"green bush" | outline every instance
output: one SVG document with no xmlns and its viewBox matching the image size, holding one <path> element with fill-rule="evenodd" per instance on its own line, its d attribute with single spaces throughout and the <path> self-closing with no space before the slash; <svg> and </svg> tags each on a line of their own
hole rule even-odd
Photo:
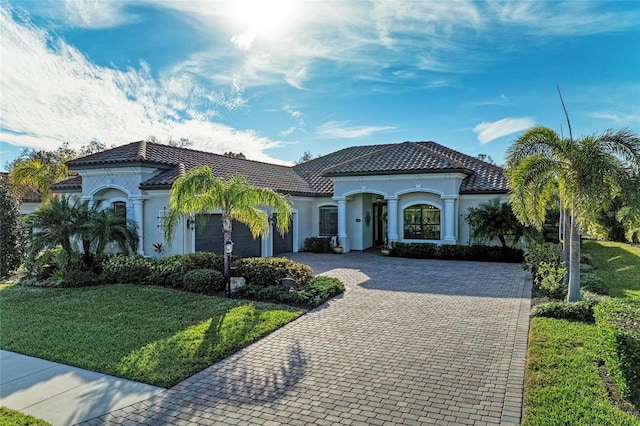
<svg viewBox="0 0 640 426">
<path fill-rule="evenodd" d="M 507 247 L 476 245 L 471 246 L 461 245 L 453 245 L 447 244 L 438 246 L 432 243 L 411 243 L 393 242 L 391 246 L 391 256 L 398 257 L 428 259 L 461 260 L 520 263 L 523 258 L 523 254 L 521 250 Z"/>
<path fill-rule="evenodd" d="M 561 244 L 528 242 L 526 249 L 524 251 L 523 269 L 531 271 L 535 278 L 538 266 L 543 262 L 550 264 L 554 264 L 561 267 L 563 261 L 562 248 Z"/>
<path fill-rule="evenodd" d="M 80 287 L 84 287 L 98 285 L 102 283 L 98 274 L 94 272 L 89 270 L 79 269 L 73 269 L 68 272 L 62 277 L 61 282 L 61 287 L 71 287 L 75 288 Z"/>
<path fill-rule="evenodd" d="M 580 278 L 581 289 L 590 292 L 604 295 L 608 295 L 608 287 L 603 279 L 595 273 L 588 272 L 586 273 L 581 273 Z"/>
<path fill-rule="evenodd" d="M 184 271 L 196 269 L 214 269 L 223 272 L 224 266 L 224 259 L 222 255 L 210 252 L 197 252 L 195 253 L 173 256 L 171 257 L 177 258 L 181 265 Z"/>
<path fill-rule="evenodd" d="M 285 258 L 257 258 L 247 258 L 235 260 L 232 266 L 236 268 L 234 275 L 244 277 L 248 283 L 263 286 L 280 285 L 283 278 L 293 278 L 300 288 L 307 285 L 313 280 L 313 274 L 310 267 Z"/>
<path fill-rule="evenodd" d="M 291 290 L 284 288 L 280 285 L 262 286 L 254 284 L 247 284 L 239 289 L 234 293 L 238 297 L 242 297 L 277 303 L 282 303 L 309 308 L 314 308 L 322 304 L 331 298 L 344 292 L 344 286 L 337 278 L 319 276 L 314 278 L 310 284 L 301 288 L 295 290 Z"/>
<path fill-rule="evenodd" d="M 185 290 L 193 292 L 204 293 L 209 293 L 221 291 L 225 289 L 225 282 L 224 275 L 219 271 L 212 269 L 195 269 L 185 273 L 182 279 L 182 285 Z"/>
<path fill-rule="evenodd" d="M 534 282 L 540 291 L 550 297 L 558 299 L 563 299 L 567 293 L 567 287 L 564 283 L 564 277 L 567 269 L 560 265 L 543 261 L 537 268 L 537 272 L 534 278 Z"/>
<path fill-rule="evenodd" d="M 318 253 L 327 253 L 332 252 L 332 246 L 331 241 L 332 237 L 310 237 L 305 239 L 304 244 L 304 250 L 309 252 Z"/>
<path fill-rule="evenodd" d="M 609 299 L 599 304 L 595 309 L 595 318 L 597 327 L 602 336 L 603 345 L 602 349 L 603 357 L 609 373 L 612 377 L 618 391 L 622 395 L 629 398 L 636 406 L 640 406 L 640 304 L 619 299 Z"/>
<path fill-rule="evenodd" d="M 594 322 L 594 308 L 603 300 L 603 296 L 585 293 L 582 300 L 577 302 L 566 302 L 562 301 L 545 303 L 535 306 L 532 310 L 531 317 L 546 317 L 551 318 L 575 320 L 592 323 Z"/>
<path fill-rule="evenodd" d="M 391 256 L 397 257 L 414 258 L 421 258 L 425 259 L 432 258 L 436 258 L 437 254 L 437 246 L 432 243 L 408 243 L 392 242 L 391 247 Z"/>
<path fill-rule="evenodd" d="M 157 263 L 155 259 L 145 257 L 138 255 L 114 255 L 104 259 L 101 264 L 102 268 L 101 279 L 104 283 L 109 284 L 121 283 L 124 284 L 146 284 L 148 279 L 152 274 L 155 269 Z"/>
</svg>

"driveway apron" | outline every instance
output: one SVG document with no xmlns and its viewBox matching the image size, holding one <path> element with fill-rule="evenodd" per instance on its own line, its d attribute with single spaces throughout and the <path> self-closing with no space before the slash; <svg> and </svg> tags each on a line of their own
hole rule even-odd
<svg viewBox="0 0 640 426">
<path fill-rule="evenodd" d="M 193 376 L 155 397 L 92 420 L 87 424 L 259 424 L 263 425 L 334 424 L 370 425 L 395 424 L 493 424 L 516 425 L 520 423 L 531 286 L 530 280 L 518 264 L 402 259 L 364 252 L 339 255 L 326 254 L 292 253 L 287 257 L 311 266 L 315 273 L 340 278 L 346 285 L 346 293 L 259 341 Z"/>
</svg>

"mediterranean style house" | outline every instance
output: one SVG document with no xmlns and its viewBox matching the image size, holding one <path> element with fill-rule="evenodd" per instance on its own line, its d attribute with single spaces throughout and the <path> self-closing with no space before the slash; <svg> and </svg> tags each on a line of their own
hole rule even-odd
<svg viewBox="0 0 640 426">
<path fill-rule="evenodd" d="M 469 244 L 471 231 L 464 217 L 468 209 L 497 196 L 507 197 L 507 179 L 501 168 L 432 142 L 414 142 L 350 147 L 291 167 L 266 163 L 143 141 L 138 141 L 67 162 L 68 167 L 79 174 L 53 186 L 54 192 L 59 194 L 68 193 L 124 211 L 137 223 L 140 233 L 139 254 L 153 255 L 154 244 L 161 243 L 166 249 L 165 254 L 178 254 L 205 251 L 223 252 L 220 212 L 211 211 L 203 222 L 186 216 L 177 230 L 171 246 L 167 247 L 163 236 L 162 219 L 167 207 L 172 184 L 180 175 L 201 164 L 210 165 L 216 177 L 225 178 L 237 173 L 245 175 L 253 185 L 272 189 L 288 196 L 292 206 L 293 218 L 286 236 L 271 231 L 268 237 L 253 239 L 248 229 L 236 222 L 233 229 L 234 253 L 243 256 L 270 256 L 303 249 L 305 238 L 316 236 L 337 236 L 344 251 L 362 250 L 388 242 L 430 242 L 438 244 Z M 267 211 L 273 223 L 278 219 Z"/>
</svg>

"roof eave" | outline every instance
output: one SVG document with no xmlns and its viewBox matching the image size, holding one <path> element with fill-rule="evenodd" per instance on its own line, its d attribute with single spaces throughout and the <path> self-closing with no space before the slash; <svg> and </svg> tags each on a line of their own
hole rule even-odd
<svg viewBox="0 0 640 426">
<path fill-rule="evenodd" d="M 113 168 L 122 167 L 149 167 L 162 169 L 169 170 L 177 166 L 174 164 L 165 163 L 142 161 L 123 161 L 119 160 L 111 162 L 106 162 L 79 164 L 68 164 L 68 168 L 75 171 L 79 170 L 92 169 Z"/>
<path fill-rule="evenodd" d="M 430 174 L 453 173 L 463 173 L 469 175 L 475 174 L 471 169 L 456 168 L 454 169 L 425 169 L 403 170 L 383 170 L 379 171 L 357 172 L 333 172 L 323 173 L 323 175 L 327 177 L 360 176 L 390 175 L 422 174 Z"/>
</svg>

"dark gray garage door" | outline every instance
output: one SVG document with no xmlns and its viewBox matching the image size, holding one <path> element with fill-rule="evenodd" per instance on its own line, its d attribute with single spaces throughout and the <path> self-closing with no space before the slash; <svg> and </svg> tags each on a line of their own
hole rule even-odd
<svg viewBox="0 0 640 426">
<path fill-rule="evenodd" d="M 199 221 L 196 221 L 195 251 L 205 251 L 223 254 L 223 238 L 220 214 L 208 215 L 205 225 L 202 227 L 198 225 Z M 250 230 L 244 224 L 234 221 L 232 225 L 232 239 L 234 243 L 233 250 L 234 256 L 245 257 L 259 257 L 261 254 L 261 237 L 253 239 Z"/>
<path fill-rule="evenodd" d="M 292 252 L 293 250 L 293 240 L 292 223 L 290 223 L 288 231 L 283 237 L 277 230 L 273 229 L 274 234 L 273 237 L 273 256 L 283 253 Z"/>
</svg>

